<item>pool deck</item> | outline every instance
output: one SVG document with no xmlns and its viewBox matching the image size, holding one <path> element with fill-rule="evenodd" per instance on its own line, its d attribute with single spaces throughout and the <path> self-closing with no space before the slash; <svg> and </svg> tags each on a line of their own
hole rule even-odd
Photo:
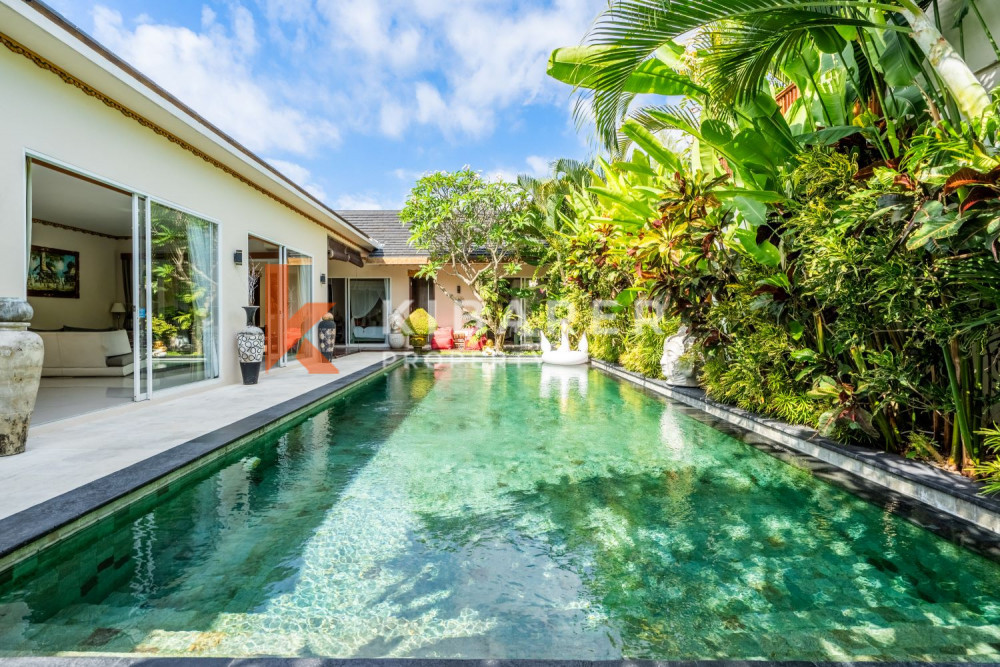
<svg viewBox="0 0 1000 667">
<path fill-rule="evenodd" d="M 0 520 L 50 500 L 197 438 L 324 387 L 341 378 L 383 361 L 387 355 L 383 352 L 363 352 L 335 359 L 339 374 L 310 374 L 298 363 L 261 375 L 260 383 L 255 386 L 213 384 L 197 391 L 122 406 L 30 428 L 25 453 L 0 459 Z"/>
</svg>

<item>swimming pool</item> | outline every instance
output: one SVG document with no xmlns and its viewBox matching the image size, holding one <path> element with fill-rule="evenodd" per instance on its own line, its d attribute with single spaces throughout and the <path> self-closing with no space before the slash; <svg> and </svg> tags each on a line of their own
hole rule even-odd
<svg viewBox="0 0 1000 667">
<path fill-rule="evenodd" d="M 682 409 L 591 369 L 545 369 L 535 364 L 405 365 L 150 497 L 118 512 L 0 576 L 0 655 L 113 654 L 236 656 L 745 659 L 802 660 L 997 660 L 1000 656 L 1000 567 L 690 417 Z"/>
</svg>

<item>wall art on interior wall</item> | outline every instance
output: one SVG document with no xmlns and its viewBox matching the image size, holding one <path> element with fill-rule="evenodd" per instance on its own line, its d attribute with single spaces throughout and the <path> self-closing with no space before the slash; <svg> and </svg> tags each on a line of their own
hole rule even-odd
<svg viewBox="0 0 1000 667">
<path fill-rule="evenodd" d="M 37 297 L 80 298 L 79 267 L 79 252 L 75 251 L 56 249 L 32 245 L 31 249 L 27 282 L 27 295 Z"/>
</svg>

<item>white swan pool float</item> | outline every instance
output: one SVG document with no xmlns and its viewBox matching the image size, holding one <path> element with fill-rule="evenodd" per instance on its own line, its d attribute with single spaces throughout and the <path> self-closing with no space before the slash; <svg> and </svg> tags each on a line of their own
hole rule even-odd
<svg viewBox="0 0 1000 667">
<path fill-rule="evenodd" d="M 541 340 L 542 358 L 543 363 L 565 366 L 572 366 L 585 364 L 589 362 L 588 342 L 585 333 L 581 336 L 577 350 L 572 350 L 570 346 L 567 323 L 562 321 L 560 347 L 554 350 L 543 331 Z"/>
</svg>

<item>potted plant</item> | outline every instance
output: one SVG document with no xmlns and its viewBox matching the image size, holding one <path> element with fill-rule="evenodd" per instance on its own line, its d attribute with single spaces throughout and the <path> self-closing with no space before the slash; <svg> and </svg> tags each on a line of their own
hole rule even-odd
<svg viewBox="0 0 1000 667">
<path fill-rule="evenodd" d="M 405 345 L 406 339 L 403 329 L 405 322 L 401 314 L 397 312 L 392 313 L 390 325 L 389 344 L 391 349 L 396 350 L 402 349 Z"/>
<path fill-rule="evenodd" d="M 428 314 L 426 310 L 419 308 L 411 313 L 407 319 L 406 323 L 410 332 L 410 343 L 416 352 L 421 352 L 426 344 L 429 334 L 437 328 L 436 320 Z"/>
<path fill-rule="evenodd" d="M 260 369 L 264 354 L 265 346 L 265 338 L 263 330 L 253 323 L 259 306 L 255 305 L 257 288 L 260 281 L 262 270 L 261 265 L 250 262 L 248 273 L 248 306 L 242 307 L 246 315 L 246 326 L 237 333 L 237 348 L 243 382 L 246 385 L 254 385 L 258 383 Z"/>
</svg>

